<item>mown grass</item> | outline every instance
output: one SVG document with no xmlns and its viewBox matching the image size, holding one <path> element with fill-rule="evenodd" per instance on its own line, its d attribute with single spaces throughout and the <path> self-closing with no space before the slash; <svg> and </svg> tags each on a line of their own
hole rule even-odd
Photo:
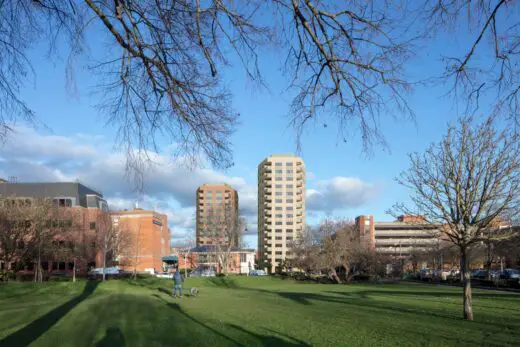
<svg viewBox="0 0 520 347">
<path fill-rule="evenodd" d="M 234 346 L 355 346 L 484 345 L 491 346 L 518 345 L 520 340 L 520 295 L 487 291 L 474 291 L 475 322 L 462 321 L 461 289 L 418 284 L 384 285 L 337 285 L 305 284 L 273 278 L 232 278 L 188 279 L 184 289 L 194 286 L 200 289 L 199 296 L 174 299 L 169 294 L 172 284 L 171 280 L 145 279 L 134 281 L 123 281 L 35 284 L 29 283 L 13 283 L 0 286 L 0 346 Z"/>
</svg>

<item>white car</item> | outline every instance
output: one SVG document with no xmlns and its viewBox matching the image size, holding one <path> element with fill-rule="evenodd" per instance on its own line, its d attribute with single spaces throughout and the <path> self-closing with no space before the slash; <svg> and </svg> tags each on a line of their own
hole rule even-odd
<svg viewBox="0 0 520 347">
<path fill-rule="evenodd" d="M 264 270 L 252 270 L 249 274 L 249 276 L 265 276 L 267 275 Z"/>
<path fill-rule="evenodd" d="M 105 275 L 116 275 L 120 273 L 120 269 L 117 267 L 106 267 L 108 268 L 104 268 L 104 271 Z M 103 268 L 95 268 L 90 271 L 89 270 L 89 274 L 96 275 L 102 275 L 103 273 Z"/>
<path fill-rule="evenodd" d="M 164 272 L 162 273 L 157 273 L 156 272 L 155 277 L 160 278 L 171 278 L 169 279 L 173 278 L 173 275 L 175 274 L 171 273 Z"/>
</svg>

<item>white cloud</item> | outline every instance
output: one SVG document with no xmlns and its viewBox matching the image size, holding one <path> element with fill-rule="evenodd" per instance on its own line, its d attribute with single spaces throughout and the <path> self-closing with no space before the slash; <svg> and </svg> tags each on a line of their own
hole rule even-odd
<svg viewBox="0 0 520 347">
<path fill-rule="evenodd" d="M 125 157 L 119 153 L 107 153 L 108 146 L 98 137 L 81 134 L 70 136 L 40 135 L 30 129 L 20 128 L 10 137 L 0 153 L 0 177 L 16 176 L 20 182 L 41 181 L 79 181 L 102 193 L 113 209 L 133 209 L 137 196 L 133 184 L 125 175 Z M 201 184 L 212 182 L 228 183 L 238 191 L 241 214 L 249 219 L 256 218 L 257 185 L 248 184 L 243 177 L 229 176 L 211 169 L 197 169 L 191 170 L 179 160 L 175 161 L 164 155 L 152 154 L 153 164 L 145 172 L 145 197 L 139 202 L 140 207 L 156 209 L 161 212 L 167 214 L 174 244 L 175 243 L 194 235 L 196 190 Z"/>
<path fill-rule="evenodd" d="M 14 132 L 8 137 L 7 141 L 2 148 L 2 154 L 20 159 L 25 158 L 39 158 L 47 160 L 58 159 L 71 159 L 81 158 L 85 159 L 92 158 L 97 154 L 96 148 L 88 144 L 92 142 L 93 137 L 88 138 L 84 135 L 80 134 L 70 137 L 51 135 L 43 135 L 37 134 L 34 130 L 29 128 L 15 127 Z"/>
<path fill-rule="evenodd" d="M 379 187 L 373 184 L 365 182 L 358 178 L 350 177 L 343 177 L 339 176 L 328 180 L 321 180 L 316 182 L 314 189 L 307 189 L 307 209 L 317 211 L 324 211 L 329 212 L 336 210 L 347 208 L 356 208 L 374 200 L 379 196 Z"/>
</svg>

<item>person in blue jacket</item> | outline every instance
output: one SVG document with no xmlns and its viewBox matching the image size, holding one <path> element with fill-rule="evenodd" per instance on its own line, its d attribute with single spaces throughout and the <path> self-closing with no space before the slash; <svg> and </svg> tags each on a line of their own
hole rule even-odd
<svg viewBox="0 0 520 347">
<path fill-rule="evenodd" d="M 178 268 L 175 268 L 174 271 L 173 282 L 174 280 L 174 286 L 172 291 L 172 295 L 176 298 L 178 293 L 179 298 L 182 297 L 182 276 Z"/>
</svg>

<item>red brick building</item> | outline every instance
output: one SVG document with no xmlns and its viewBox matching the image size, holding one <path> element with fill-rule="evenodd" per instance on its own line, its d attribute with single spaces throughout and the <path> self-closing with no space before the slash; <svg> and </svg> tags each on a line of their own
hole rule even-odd
<svg viewBox="0 0 520 347">
<path fill-rule="evenodd" d="M 51 246 L 47 245 L 41 260 L 41 266 L 44 275 L 51 274 L 55 272 L 69 273 L 73 271 L 75 260 L 77 273 L 86 273 L 90 267 L 96 267 L 102 265 L 102 257 L 97 240 L 97 234 L 104 221 L 109 220 L 107 204 L 102 194 L 78 182 L 34 183 L 11 183 L 0 179 L 0 195 L 5 202 L 18 205 L 27 216 L 28 225 L 32 225 L 29 229 L 34 228 L 36 209 L 45 209 L 45 215 L 49 224 L 43 228 L 52 234 Z M 20 260 L 7 264 L 0 263 L 0 270 L 13 269 L 31 273 L 35 271 L 36 259 L 26 259 L 22 264 Z M 71 243 L 76 244 L 73 251 L 67 245 Z M 31 242 L 31 236 L 28 236 L 27 242 Z M 33 231 L 29 230 L 29 235 L 34 235 Z"/>
<path fill-rule="evenodd" d="M 184 249 L 176 249 L 175 255 L 177 255 L 179 260 L 179 269 L 212 268 L 218 273 L 223 272 L 222 267 L 218 260 L 218 256 L 224 252 L 219 252 L 219 248 L 213 245 L 209 245 L 207 246 L 199 246 L 194 248 Z M 232 248 L 229 254 L 229 258 L 227 262 L 228 268 L 228 273 L 235 274 L 248 274 L 251 270 L 255 268 L 255 249 Z"/>
<path fill-rule="evenodd" d="M 170 253 L 170 243 L 171 235 L 168 226 L 167 216 L 151 210 L 145 210 L 138 208 L 131 211 L 122 211 L 111 213 L 114 226 L 121 232 L 130 233 L 131 237 L 131 242 L 116 255 L 119 265 L 124 271 L 131 271 L 144 272 L 152 269 L 156 272 L 161 272 L 163 268 L 162 258 Z"/>
</svg>

